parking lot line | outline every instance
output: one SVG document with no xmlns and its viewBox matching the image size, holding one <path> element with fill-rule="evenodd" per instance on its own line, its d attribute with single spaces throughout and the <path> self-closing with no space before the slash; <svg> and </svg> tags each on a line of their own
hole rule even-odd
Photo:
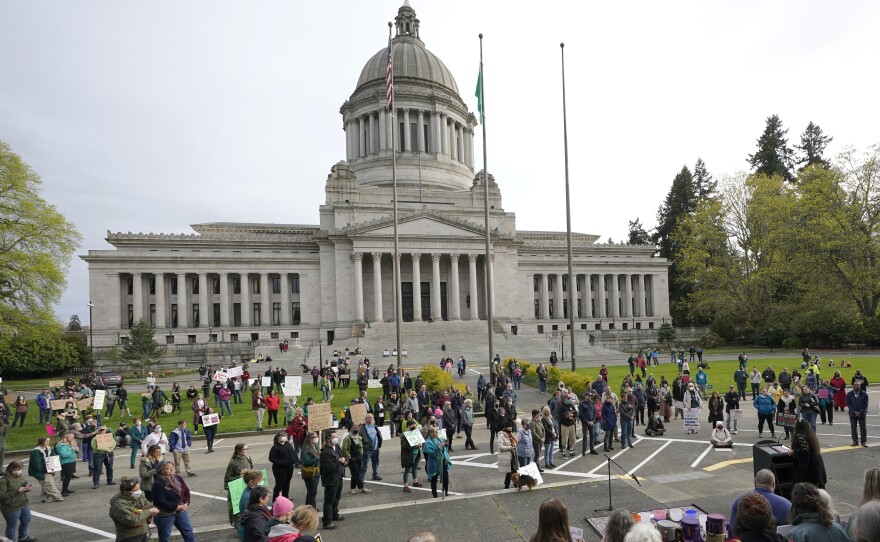
<svg viewBox="0 0 880 542">
<path fill-rule="evenodd" d="M 664 449 L 672 443 L 670 439 L 669 441 L 665 442 L 662 446 L 652 453 L 640 463 L 635 467 L 631 470 L 630 470 L 628 474 L 632 475 L 657 455 Z"/>
<path fill-rule="evenodd" d="M 690 466 L 691 468 L 695 468 L 709 452 L 713 449 L 713 445 L 710 444 L 701 454 Z"/>
<path fill-rule="evenodd" d="M 607 459 L 606 462 L 603 462 L 587 473 L 585 474 L 591 475 L 595 474 L 598 470 L 606 466 Z M 632 448 L 625 448 L 619 452 L 615 455 L 610 458 L 615 460 Z"/>
<path fill-rule="evenodd" d="M 115 534 L 104 531 L 85 525 L 69 521 L 52 516 L 33 511 L 31 511 L 31 515 L 38 518 L 58 523 L 66 526 L 75 528 L 115 540 Z"/>
</svg>

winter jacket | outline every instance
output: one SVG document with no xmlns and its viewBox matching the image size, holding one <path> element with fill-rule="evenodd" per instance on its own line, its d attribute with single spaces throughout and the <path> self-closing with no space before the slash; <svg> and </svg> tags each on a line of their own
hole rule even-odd
<svg viewBox="0 0 880 542">
<path fill-rule="evenodd" d="M 243 542 L 264 542 L 269 540 L 265 531 L 265 527 L 271 516 L 270 511 L 264 506 L 260 506 L 259 503 L 248 504 L 246 509 L 242 511 L 239 517 L 239 522 L 243 529 Z"/>
<path fill-rule="evenodd" d="M 285 442 L 284 445 L 276 443 L 271 447 L 268 459 L 272 466 L 274 467 L 292 470 L 296 462 L 296 458 L 294 448 L 290 442 Z"/>
<path fill-rule="evenodd" d="M 224 489 L 228 489 L 228 483 L 242 476 L 242 470 L 247 469 L 253 469 L 253 462 L 249 456 L 234 456 L 230 461 L 224 475 Z"/>
<path fill-rule="evenodd" d="M 792 522 L 793 526 L 787 535 L 789 542 L 810 542 L 820 540 L 824 542 L 849 542 L 850 538 L 847 532 L 840 524 L 833 522 L 827 526 L 820 523 L 818 513 L 804 513 L 797 516 Z"/>
<path fill-rule="evenodd" d="M 278 410 L 280 405 L 280 397 L 276 395 L 267 395 L 264 399 L 265 405 L 268 410 Z"/>
<path fill-rule="evenodd" d="M 77 460 L 77 454 L 73 447 L 64 442 L 60 442 L 55 445 L 55 451 L 56 455 L 60 456 L 60 461 L 62 465 L 66 464 L 73 463 Z"/>
<path fill-rule="evenodd" d="M 294 525 L 285 523 L 277 523 L 272 525 L 268 533 L 268 542 L 315 542 L 315 538 L 309 535 L 301 534 Z"/>
<path fill-rule="evenodd" d="M 531 430 L 521 429 L 518 432 L 518 441 L 516 447 L 516 452 L 518 456 L 528 457 L 532 456 L 533 452 L 532 434 Z"/>
<path fill-rule="evenodd" d="M 777 405 L 773 398 L 769 395 L 757 395 L 753 401 L 753 405 L 757 410 L 759 414 L 766 415 L 772 414 L 777 410 Z"/>
<path fill-rule="evenodd" d="M 115 526 L 116 540 L 124 540 L 140 536 L 149 535 L 149 525 L 148 520 L 151 515 L 150 509 L 153 505 L 143 496 L 138 497 L 126 496 L 120 492 L 111 498 L 109 515 Z"/>
<path fill-rule="evenodd" d="M 32 476 L 38 480 L 43 481 L 48 473 L 46 469 L 46 457 L 53 455 L 51 449 L 47 449 L 45 452 L 39 448 L 34 448 L 30 454 L 30 460 L 28 466 L 28 475 Z"/>
<path fill-rule="evenodd" d="M 141 487 L 151 489 L 155 480 L 156 469 L 161 461 L 152 462 L 148 457 L 142 457 L 139 466 L 139 475 L 141 482 Z"/>
<path fill-rule="evenodd" d="M 345 466 L 341 464 L 338 460 L 343 454 L 339 446 L 325 446 L 321 448 L 320 463 L 320 471 L 322 486 L 334 486 L 340 484 L 344 476 Z"/>
<path fill-rule="evenodd" d="M 169 447 L 170 451 L 186 451 L 192 446 L 191 432 L 187 429 L 183 429 L 177 428 L 172 431 L 169 440 Z"/>
<path fill-rule="evenodd" d="M 173 475 L 183 490 L 179 493 L 169 486 L 166 486 L 165 479 L 161 476 L 157 476 L 153 483 L 151 495 L 154 505 L 159 511 L 159 515 L 163 515 L 167 516 L 176 514 L 177 507 L 181 504 L 189 504 L 191 501 L 190 491 L 182 477 L 178 475 Z"/>
<path fill-rule="evenodd" d="M 846 404 L 849 410 L 850 417 L 857 417 L 860 415 L 865 415 L 869 406 L 867 393 L 862 389 L 857 396 L 852 390 L 846 394 Z"/>
<path fill-rule="evenodd" d="M 516 452 L 516 439 L 512 432 L 508 435 L 505 431 L 500 431 L 497 436 L 498 450 L 498 455 L 497 464 L 499 472 L 507 474 L 506 473 L 512 472 L 512 457 Z"/>
<path fill-rule="evenodd" d="M 613 403 L 607 402 L 603 402 L 601 410 L 602 414 L 602 429 L 606 431 L 614 431 L 617 426 L 617 414 L 613 406 Z"/>
<path fill-rule="evenodd" d="M 10 477 L 4 474 L 0 476 L 0 512 L 4 513 L 13 512 L 21 509 L 28 505 L 29 500 L 27 492 L 20 492 L 19 489 L 27 485 L 27 481 L 24 476 Z"/>
</svg>

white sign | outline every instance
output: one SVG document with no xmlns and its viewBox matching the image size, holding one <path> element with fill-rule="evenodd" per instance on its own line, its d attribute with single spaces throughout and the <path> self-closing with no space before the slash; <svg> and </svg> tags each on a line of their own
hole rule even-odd
<svg viewBox="0 0 880 542">
<path fill-rule="evenodd" d="M 302 395 L 301 389 L 302 387 L 302 376 L 286 376 L 285 381 L 282 385 L 283 395 L 286 396 L 295 396 L 297 397 Z"/>
<path fill-rule="evenodd" d="M 543 480 L 538 469 L 538 465 L 533 462 L 527 465 L 520 467 L 517 472 L 522 476 L 529 476 L 536 480 L 536 485 L 541 485 L 543 482 Z"/>
<path fill-rule="evenodd" d="M 411 447 L 415 447 L 419 445 L 424 443 L 425 441 L 421 433 L 418 429 L 412 431 L 404 432 L 404 435 Z"/>
<path fill-rule="evenodd" d="M 228 379 L 228 374 L 224 371 L 216 371 L 212 377 L 212 380 L 223 383 L 227 381 Z"/>
<path fill-rule="evenodd" d="M 219 414 L 210 414 L 201 416 L 202 424 L 204 427 L 213 426 L 219 424 L 220 419 L 219 418 Z"/>
<path fill-rule="evenodd" d="M 93 408 L 97 411 L 104 408 L 104 401 L 105 403 L 107 393 L 106 390 L 96 390 L 93 403 Z"/>
<path fill-rule="evenodd" d="M 226 373 L 229 378 L 232 378 L 241 377 L 243 373 L 243 369 L 240 367 L 233 367 L 226 370 Z"/>
<path fill-rule="evenodd" d="M 265 387 L 272 387 L 272 377 L 270 376 L 263 376 L 262 379 L 262 386 Z"/>
<path fill-rule="evenodd" d="M 696 431 L 700 429 L 700 424 L 701 408 L 685 408 L 684 411 L 684 428 L 687 430 L 694 430 Z"/>
<path fill-rule="evenodd" d="M 570 535 L 573 542 L 584 542 L 583 529 L 575 527 L 569 526 Z"/>
<path fill-rule="evenodd" d="M 735 421 L 739 421 L 743 419 L 743 413 L 742 409 L 731 409 L 729 413 L 730 415 L 731 422 Z"/>
<path fill-rule="evenodd" d="M 61 470 L 60 456 L 51 456 L 46 458 L 46 469 L 48 473 L 60 472 Z"/>
<path fill-rule="evenodd" d="M 369 379 L 368 382 L 368 388 L 382 388 L 381 382 L 380 379 Z"/>
<path fill-rule="evenodd" d="M 385 426 L 378 427 L 383 439 L 383 441 L 387 441 L 391 439 L 391 430 L 390 426 L 385 425 Z"/>
</svg>

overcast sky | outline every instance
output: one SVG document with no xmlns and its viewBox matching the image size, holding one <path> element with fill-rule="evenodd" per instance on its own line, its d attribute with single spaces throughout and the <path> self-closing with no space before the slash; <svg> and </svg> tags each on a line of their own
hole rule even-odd
<svg viewBox="0 0 880 542">
<path fill-rule="evenodd" d="M 9 1 L 0 3 L 0 134 L 44 179 L 43 195 L 73 221 L 85 239 L 78 253 L 106 248 L 105 231 L 190 233 L 189 224 L 217 221 L 317 224 L 329 167 L 344 158 L 345 140 L 338 108 L 351 94 L 364 63 L 387 43 L 387 26 L 403 0 L 273 1 Z M 518 229 L 565 230 L 560 41 L 566 42 L 569 148 L 574 230 L 620 241 L 627 233 L 627 221 L 639 217 L 649 228 L 677 170 L 701 157 L 717 178 L 743 169 L 769 114 L 780 114 L 793 144 L 810 120 L 834 138 L 829 155 L 849 144 L 861 148 L 880 141 L 877 58 L 880 45 L 880 2 L 759 1 L 729 2 L 495 2 L 410 0 L 421 22 L 421 39 L 453 72 L 464 100 L 474 112 L 480 31 L 484 34 L 485 79 L 489 170 L 500 184 L 505 210 L 516 212 Z M 67 291 L 56 312 L 63 321 L 76 312 L 87 321 L 87 266 L 77 257 L 71 266 Z M 477 133 L 475 155 L 480 169 L 483 143 Z"/>
</svg>

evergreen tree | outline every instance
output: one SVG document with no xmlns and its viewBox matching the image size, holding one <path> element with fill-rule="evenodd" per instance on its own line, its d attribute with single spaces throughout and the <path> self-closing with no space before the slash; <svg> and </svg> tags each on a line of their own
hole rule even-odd
<svg viewBox="0 0 880 542">
<path fill-rule="evenodd" d="M 659 248 L 659 256 L 672 260 L 674 251 L 672 235 L 680 218 L 693 211 L 696 203 L 694 198 L 693 175 L 686 165 L 681 170 L 675 177 L 669 192 L 662 206 L 657 211 L 657 227 L 653 236 L 653 241 Z"/>
<path fill-rule="evenodd" d="M 767 118 L 764 132 L 757 141 L 758 148 L 755 154 L 750 155 L 748 160 L 754 173 L 770 176 L 778 175 L 788 182 L 793 182 L 795 178 L 792 171 L 793 152 L 789 146 L 786 137 L 788 130 L 783 128 L 779 116 L 774 114 Z"/>
<path fill-rule="evenodd" d="M 826 169 L 830 166 L 823 156 L 824 150 L 833 138 L 823 134 L 821 127 L 811 121 L 800 137 L 801 144 L 795 147 L 801 152 L 796 164 L 801 165 L 799 172 L 812 165 L 817 165 Z"/>
<path fill-rule="evenodd" d="M 76 332 L 83 330 L 80 319 L 78 315 L 75 314 L 70 317 L 69 322 L 67 326 L 67 331 Z"/>
<path fill-rule="evenodd" d="M 702 159 L 698 157 L 693 174 L 693 186 L 694 196 L 699 200 L 713 197 L 716 191 L 717 185 Z"/>
<path fill-rule="evenodd" d="M 122 353 L 122 360 L 133 369 L 137 372 L 142 373 L 145 369 L 159 361 L 164 356 L 164 349 L 154 338 L 155 329 L 145 320 L 141 319 L 136 322 L 131 328 L 130 333 L 130 340 L 124 347 Z"/>
<path fill-rule="evenodd" d="M 639 217 L 634 221 L 629 221 L 629 235 L 627 244 L 634 245 L 649 245 L 651 242 L 649 235 L 641 223 Z"/>
</svg>

